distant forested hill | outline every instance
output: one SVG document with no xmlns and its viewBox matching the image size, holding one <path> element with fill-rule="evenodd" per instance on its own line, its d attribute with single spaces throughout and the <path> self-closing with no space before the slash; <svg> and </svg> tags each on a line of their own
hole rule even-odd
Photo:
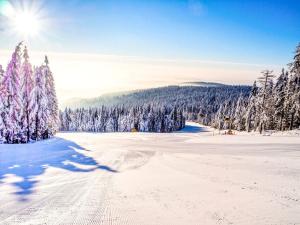
<svg viewBox="0 0 300 225">
<path fill-rule="evenodd" d="M 84 108 L 105 106 L 108 107 L 123 105 L 130 106 L 134 106 L 153 103 L 163 105 L 170 105 L 176 104 L 180 106 L 201 106 L 205 108 L 209 104 L 214 104 L 223 103 L 231 99 L 236 101 L 240 94 L 244 96 L 248 96 L 252 87 L 248 86 L 238 85 L 228 85 L 220 84 L 215 86 L 203 86 L 205 85 L 197 86 L 190 85 L 180 86 L 171 86 L 126 92 L 122 92 L 102 95 L 100 97 L 88 99 L 72 99 L 67 101 L 61 105 L 61 109 L 68 108 L 74 109 L 77 108 Z"/>
<path fill-rule="evenodd" d="M 107 95 L 92 99 L 73 100 L 65 105 L 67 107 L 72 109 L 85 108 L 99 108 L 103 106 L 109 108 L 118 108 L 123 107 L 127 108 L 146 107 L 150 106 L 157 108 L 164 108 L 162 107 L 173 108 L 175 107 L 179 110 L 183 111 L 184 117 L 188 120 L 198 121 L 204 124 L 210 125 L 220 107 L 226 103 L 227 107 L 231 107 L 234 108 L 239 98 L 248 98 L 251 90 L 251 86 L 240 86 L 226 85 L 218 84 L 220 85 L 196 86 L 170 86 L 136 91 L 124 93 L 118 93 Z"/>
</svg>

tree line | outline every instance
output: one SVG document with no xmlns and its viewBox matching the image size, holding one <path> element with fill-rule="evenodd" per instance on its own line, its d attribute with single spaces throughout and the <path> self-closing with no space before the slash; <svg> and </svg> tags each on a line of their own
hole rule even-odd
<svg viewBox="0 0 300 225">
<path fill-rule="evenodd" d="M 86 107 L 67 108 L 59 113 L 54 84 L 53 76 L 49 66 L 49 62 L 46 56 L 43 65 L 33 67 L 30 62 L 27 48 L 21 42 L 16 48 L 5 71 L 0 64 L 0 143 L 26 143 L 32 140 L 41 140 L 53 136 L 58 129 L 65 131 L 116 132 L 138 131 L 145 132 L 170 132 L 184 128 L 186 120 L 194 121 L 221 129 L 232 129 L 261 132 L 268 129 L 277 130 L 288 130 L 300 127 L 300 43 L 298 46 L 292 63 L 288 64 L 288 69 L 283 69 L 281 73 L 276 79 L 273 71 L 267 70 L 263 71 L 261 77 L 251 86 L 219 85 L 215 86 L 171 86 L 144 90 L 102 98 L 95 99 L 91 102 L 83 102 Z"/>
<path fill-rule="evenodd" d="M 124 105 L 120 106 L 110 107 L 101 106 L 103 107 L 84 109 L 85 108 L 73 109 L 67 108 L 62 112 L 60 112 L 60 130 L 65 131 L 73 131 L 102 132 L 133 132 L 131 131 L 140 132 L 170 132 L 182 129 L 185 125 L 185 120 L 182 110 L 176 107 L 167 107 L 151 104 L 149 104 L 140 106 L 130 107 Z"/>
<path fill-rule="evenodd" d="M 296 49 L 292 62 L 288 64 L 288 69 L 282 69 L 281 73 L 276 80 L 273 71 L 269 70 L 262 71 L 262 75 L 254 83 L 249 96 L 250 97 L 240 96 L 234 104 L 228 100 L 224 102 L 219 109 L 211 126 L 221 129 L 234 129 L 244 131 L 258 131 L 261 133 L 265 130 L 278 130 L 282 131 L 295 129 L 300 127 L 300 43 Z"/>
<path fill-rule="evenodd" d="M 250 95 L 251 87 L 249 86 L 233 85 L 206 85 L 204 82 L 204 85 L 198 86 L 199 85 L 190 86 L 186 85 L 182 86 L 171 86 L 134 91 L 129 93 L 119 93 L 107 95 L 92 99 L 76 101 L 68 104 L 72 109 L 81 108 L 98 108 L 103 106 L 107 108 L 110 108 L 126 106 L 126 108 L 139 107 L 151 104 L 157 106 L 171 108 L 176 108 L 182 111 L 186 120 L 199 122 L 206 125 L 211 126 L 220 107 L 227 101 L 229 107 L 233 106 L 238 100 L 240 96 L 246 98 Z"/>
<path fill-rule="evenodd" d="M 27 48 L 23 43 L 19 43 L 16 47 L 5 71 L 0 64 L 0 143 L 27 143 L 33 140 L 45 139 L 53 136 L 58 129 L 58 107 L 53 76 L 49 66 L 47 55 L 42 65 L 33 67 L 30 62 Z"/>
<path fill-rule="evenodd" d="M 186 120 L 201 122 L 206 125 L 211 125 L 220 106 L 230 98 L 230 105 L 234 105 L 238 100 L 240 96 L 248 97 L 252 87 L 247 86 L 219 85 L 221 86 L 172 86 L 142 90 L 123 94 L 124 93 L 104 96 L 89 100 L 82 100 L 72 105 L 72 108 L 68 107 L 62 112 L 60 112 L 60 129 L 63 131 L 81 131 L 100 132 L 131 131 L 131 130 L 147 132 L 170 132 L 183 128 Z"/>
</svg>

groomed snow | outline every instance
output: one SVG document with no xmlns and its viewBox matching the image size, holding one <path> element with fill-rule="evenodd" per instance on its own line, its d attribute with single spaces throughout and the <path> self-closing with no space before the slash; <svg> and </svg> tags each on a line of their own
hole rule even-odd
<svg viewBox="0 0 300 225">
<path fill-rule="evenodd" d="M 276 135 L 268 136 L 250 135 L 241 133 L 233 136 L 218 135 L 217 131 L 190 123 L 183 131 L 169 134 L 135 133 L 59 133 L 56 138 L 38 143 L 23 145 L 0 145 L 0 224 L 66 224 L 88 224 L 173 225 L 226 224 L 285 225 L 300 224 L 300 139 L 299 135 Z"/>
</svg>

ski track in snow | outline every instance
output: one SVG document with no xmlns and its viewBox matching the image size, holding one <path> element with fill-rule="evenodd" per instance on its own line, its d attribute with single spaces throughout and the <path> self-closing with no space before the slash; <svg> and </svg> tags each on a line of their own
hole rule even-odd
<svg viewBox="0 0 300 225">
<path fill-rule="evenodd" d="M 126 224 L 137 225 L 175 225 L 224 224 L 289 225 L 300 224 L 300 137 L 295 135 L 287 136 L 256 136 L 244 134 L 233 136 L 218 135 L 211 129 L 191 123 L 182 131 L 169 134 L 141 133 L 59 133 L 56 138 L 32 144 L 22 145 L 0 145 L 0 225 L 18 224 L 85 225 L 91 224 L 116 225 Z"/>
</svg>

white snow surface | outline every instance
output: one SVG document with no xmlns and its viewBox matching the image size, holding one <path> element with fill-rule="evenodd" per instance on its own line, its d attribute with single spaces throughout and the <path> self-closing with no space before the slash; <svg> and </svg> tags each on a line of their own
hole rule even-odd
<svg viewBox="0 0 300 225">
<path fill-rule="evenodd" d="M 176 225 L 245 224 L 254 225 L 289 225 L 300 224 L 300 137 L 296 134 L 263 136 L 240 133 L 232 136 L 218 135 L 217 131 L 191 123 L 181 132 L 167 134 L 147 133 L 59 133 L 55 138 L 37 143 L 22 145 L 0 145 L 0 225 L 23 224 L 62 224 L 67 225 L 76 224 L 81 225 L 85 224 Z"/>
</svg>

